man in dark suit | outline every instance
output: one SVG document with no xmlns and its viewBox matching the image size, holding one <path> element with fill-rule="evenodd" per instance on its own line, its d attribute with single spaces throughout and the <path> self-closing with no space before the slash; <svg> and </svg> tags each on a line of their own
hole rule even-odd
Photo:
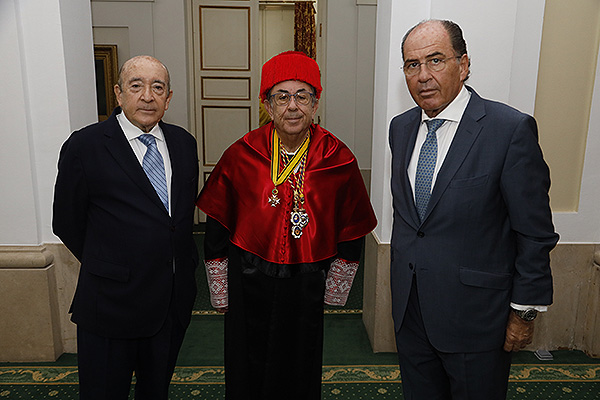
<svg viewBox="0 0 600 400">
<path fill-rule="evenodd" d="M 198 164 L 195 139 L 184 129 L 160 121 L 172 97 L 168 71 L 160 61 L 148 56 L 139 56 L 129 60 L 122 66 L 115 92 L 119 106 L 106 121 L 89 126 L 73 133 L 62 147 L 55 190 L 53 230 L 81 263 L 78 284 L 71 308 L 72 319 L 77 325 L 80 399 L 128 399 L 133 371 L 136 377 L 136 399 L 167 399 L 169 385 L 186 328 L 189 324 L 196 290 L 194 273 L 199 259 L 192 235 L 194 203 L 197 194 Z"/>
<path fill-rule="evenodd" d="M 464 85 L 470 65 L 461 29 L 454 22 L 433 20 L 420 23 L 407 33 L 402 44 L 404 71 L 408 88 L 418 106 L 394 118 L 390 126 L 390 144 L 392 152 L 392 186 L 394 217 L 391 247 L 391 276 L 393 315 L 404 392 L 407 399 L 429 400 L 440 399 L 504 399 L 506 395 L 511 354 L 531 342 L 535 315 L 552 303 L 552 279 L 549 264 L 549 253 L 559 238 L 554 231 L 548 197 L 549 173 L 538 144 L 536 123 L 532 117 L 500 103 L 482 99 L 473 89 Z"/>
</svg>

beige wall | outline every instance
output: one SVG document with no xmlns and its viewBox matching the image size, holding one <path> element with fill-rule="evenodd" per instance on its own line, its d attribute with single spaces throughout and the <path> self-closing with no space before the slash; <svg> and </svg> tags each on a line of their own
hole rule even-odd
<svg viewBox="0 0 600 400">
<path fill-rule="evenodd" d="M 582 350 L 595 357 L 600 357 L 600 282 L 600 245 L 591 245 L 566 244 L 557 246 L 551 254 L 551 266 L 553 271 L 554 285 L 554 303 L 546 314 L 542 314 L 536 324 L 536 332 L 534 338 L 534 342 L 528 349 L 546 348 L 550 350 L 566 348 Z"/>
<path fill-rule="evenodd" d="M 540 142 L 551 171 L 551 205 L 554 212 L 578 211 L 582 174 L 594 84 L 600 37 L 600 2 L 593 0 L 565 1 L 561 0 L 547 0 L 545 10 L 535 110 L 535 116 L 538 122 L 540 131 Z"/>
<path fill-rule="evenodd" d="M 0 298 L 2 305 L 0 329 L 0 362 L 15 361 L 53 361 L 63 353 L 62 340 L 60 332 L 60 323 L 58 294 L 54 261 L 54 255 L 43 246 L 0 246 Z"/>
</svg>

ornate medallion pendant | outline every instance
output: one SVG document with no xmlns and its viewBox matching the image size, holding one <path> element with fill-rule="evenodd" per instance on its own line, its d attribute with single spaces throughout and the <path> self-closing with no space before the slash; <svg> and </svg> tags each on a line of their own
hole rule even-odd
<svg viewBox="0 0 600 400">
<path fill-rule="evenodd" d="M 271 206 L 272 207 L 276 207 L 280 202 L 280 200 L 278 196 L 277 197 L 278 191 L 275 187 L 272 191 L 272 195 L 268 198 L 268 202 Z"/>
<path fill-rule="evenodd" d="M 291 212 L 291 224 L 292 222 L 291 231 L 292 235 L 295 239 L 299 239 L 302 235 L 303 231 L 302 231 L 304 227 L 308 224 L 309 220 L 308 215 L 304 209 L 299 210 Z"/>
</svg>

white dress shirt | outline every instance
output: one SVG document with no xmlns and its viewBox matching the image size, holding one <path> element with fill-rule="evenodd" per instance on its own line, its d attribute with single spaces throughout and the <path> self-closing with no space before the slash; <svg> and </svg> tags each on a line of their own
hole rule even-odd
<svg viewBox="0 0 600 400">
<path fill-rule="evenodd" d="M 438 144 L 437 159 L 431 185 L 433 191 L 438 173 L 444 161 L 457 130 L 460 121 L 470 99 L 471 94 L 463 85 L 462 89 L 453 101 L 433 119 L 445 119 L 446 121 L 436 130 Z M 420 150 L 426 139 L 428 131 L 426 121 L 431 119 L 422 110 L 422 117 L 411 160 L 407 171 L 414 197 L 416 173 Z"/>
<path fill-rule="evenodd" d="M 135 154 L 141 166 L 142 165 L 144 156 L 148 148 L 137 138 L 145 133 L 129 121 L 122 111 L 117 117 L 118 122 Z M 172 173 L 170 159 L 168 149 L 165 141 L 163 132 L 158 123 L 154 127 L 149 133 L 155 137 L 158 150 L 163 158 L 168 193 L 169 209 L 169 215 L 171 212 L 171 179 Z"/>
</svg>

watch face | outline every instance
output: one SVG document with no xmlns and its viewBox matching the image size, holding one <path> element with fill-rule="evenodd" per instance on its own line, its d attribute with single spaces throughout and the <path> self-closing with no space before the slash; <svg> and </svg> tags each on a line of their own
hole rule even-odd
<svg viewBox="0 0 600 400">
<path fill-rule="evenodd" d="M 523 320 L 528 321 L 533 321 L 537 316 L 537 310 L 533 309 L 529 309 L 529 310 L 519 312 L 518 314 Z"/>
</svg>

